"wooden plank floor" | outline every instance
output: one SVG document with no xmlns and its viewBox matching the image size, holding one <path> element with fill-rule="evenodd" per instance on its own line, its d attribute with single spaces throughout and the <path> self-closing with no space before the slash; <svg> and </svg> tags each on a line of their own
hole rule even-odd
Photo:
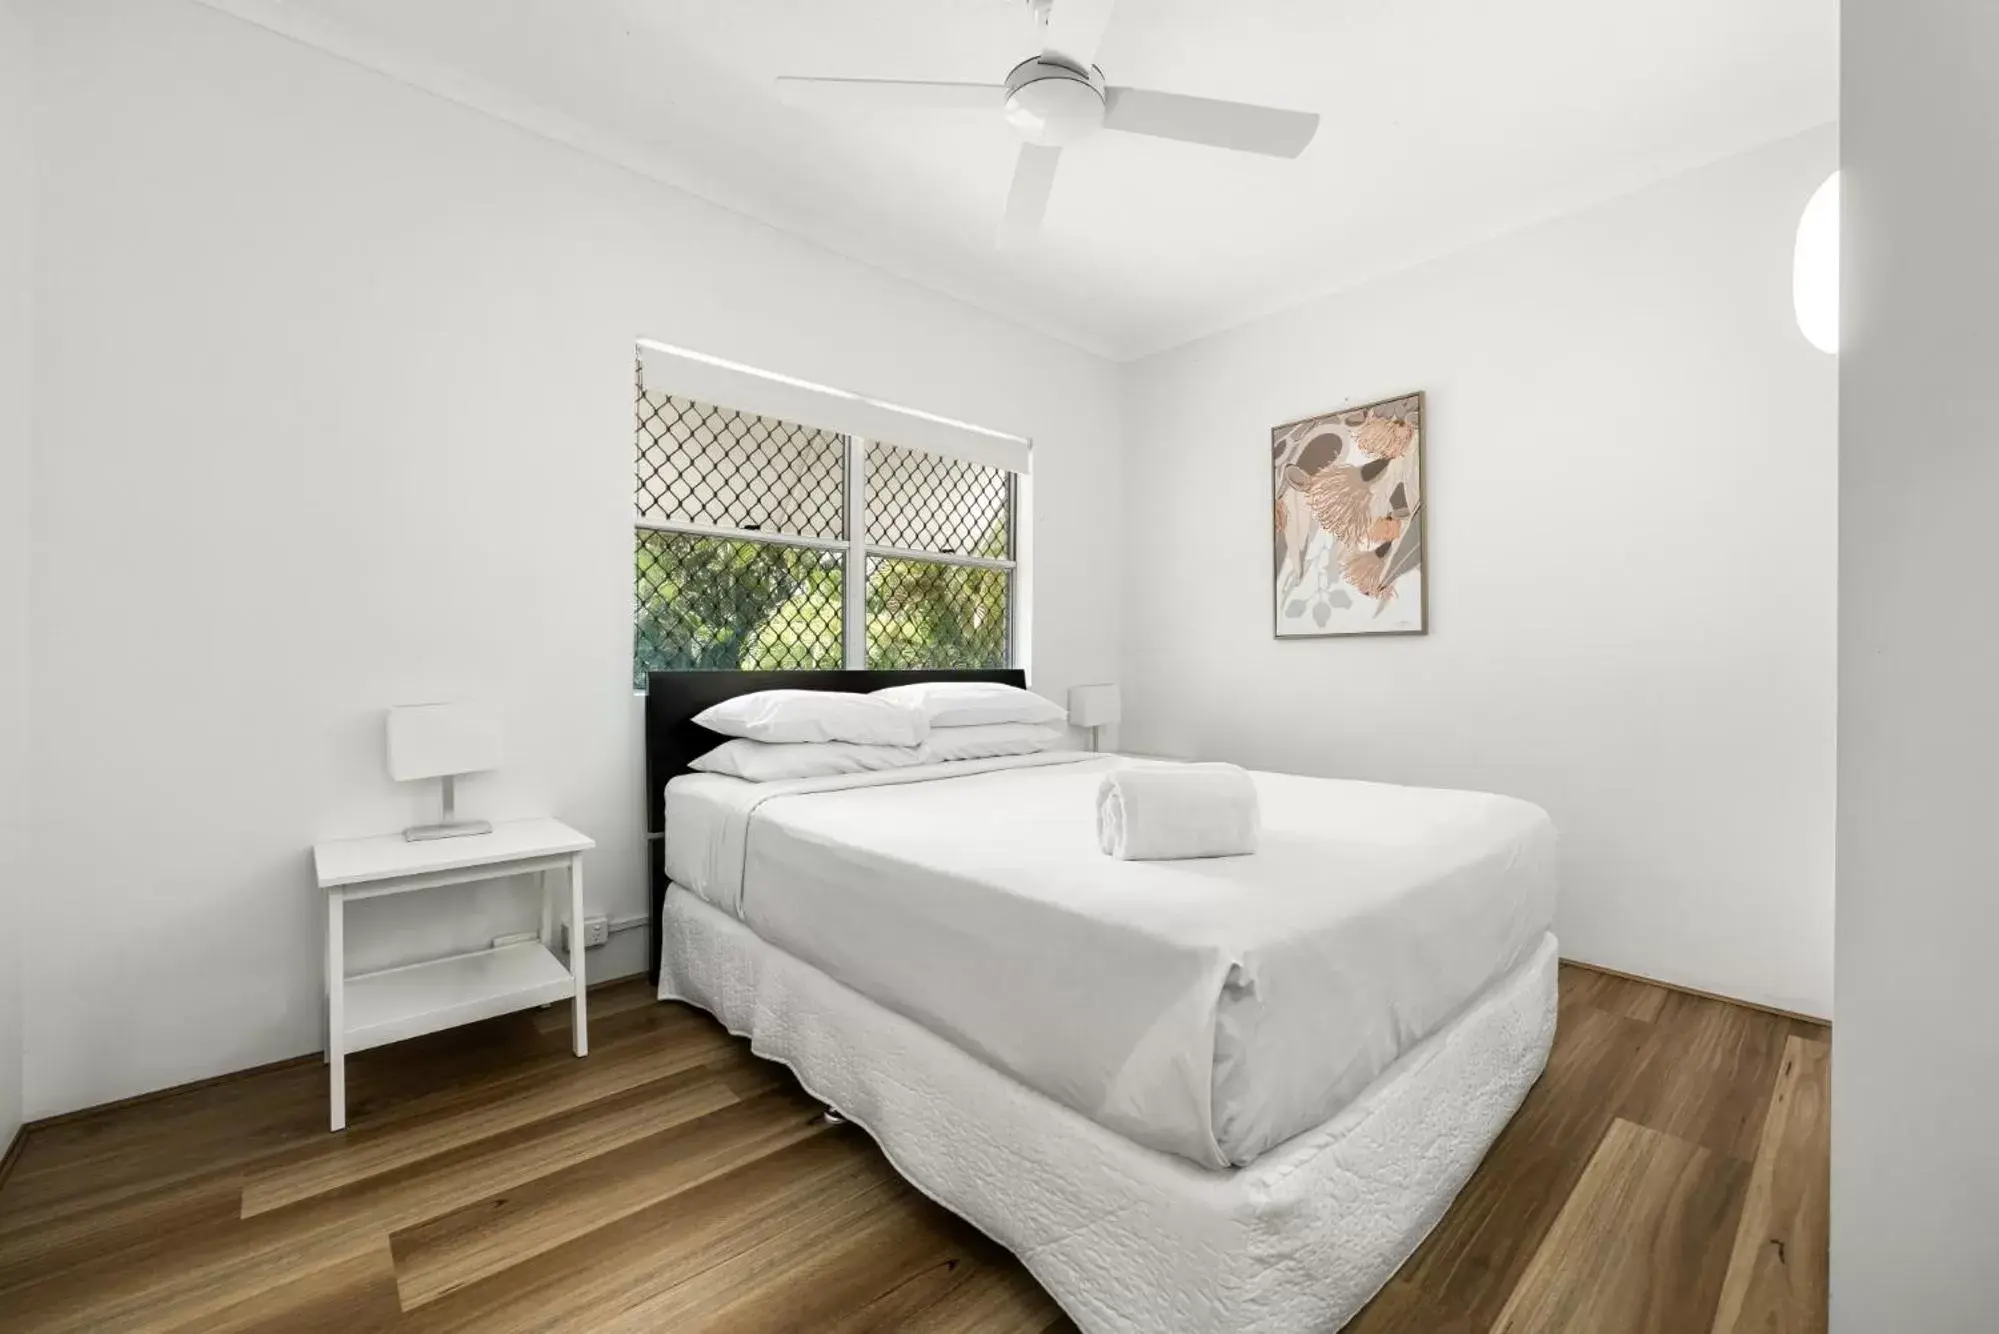
<svg viewBox="0 0 1999 1334">
<path fill-rule="evenodd" d="M 1074 1328 L 1011 1257 L 900 1181 L 858 1129 L 829 1127 L 781 1068 L 759 1061 L 700 1013 L 657 1003 L 638 980 L 592 993 L 592 1056 L 570 1057 L 565 1006 L 367 1052 L 349 1061 L 350 1131 L 325 1132 L 323 1066 L 305 1062 L 33 1130 L 0 1197 L 0 1330 L 244 1332 L 531 1331 L 1054 1331 Z M 1351 1328 L 1364 1334 L 1620 1334 L 1624 1331 L 1808 1331 L 1825 1329 L 1827 1034 L 1821 1027 L 1565 967 L 1561 1026 L 1550 1068 L 1440 1227 Z"/>
</svg>

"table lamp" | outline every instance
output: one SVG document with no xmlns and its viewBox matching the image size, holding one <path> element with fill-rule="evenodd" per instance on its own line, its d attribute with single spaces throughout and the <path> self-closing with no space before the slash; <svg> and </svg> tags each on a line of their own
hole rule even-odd
<svg viewBox="0 0 1999 1334">
<path fill-rule="evenodd" d="M 1099 736 L 1101 727 L 1118 723 L 1121 715 L 1120 687 L 1113 683 L 1073 685 L 1068 692 L 1068 720 L 1073 725 L 1090 729 L 1090 748 L 1093 752 L 1100 749 Z"/>
<path fill-rule="evenodd" d="M 499 728 L 490 713 L 466 703 L 444 702 L 391 707 L 388 711 L 386 735 L 389 774 L 396 781 L 442 778 L 442 819 L 436 824 L 413 826 L 404 831 L 405 840 L 420 841 L 491 833 L 492 825 L 486 820 L 458 820 L 455 807 L 455 780 L 458 775 L 499 768 L 501 753 Z"/>
</svg>

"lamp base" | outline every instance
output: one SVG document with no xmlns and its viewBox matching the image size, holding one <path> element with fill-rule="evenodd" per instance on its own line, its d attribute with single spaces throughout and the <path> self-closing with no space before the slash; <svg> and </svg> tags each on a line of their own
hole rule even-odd
<svg viewBox="0 0 1999 1334">
<path fill-rule="evenodd" d="M 442 806 L 440 823 L 405 828 L 404 835 L 406 841 L 414 842 L 482 835 L 492 833 L 492 824 L 485 820 L 461 820 L 457 818 L 455 799 L 456 775 L 442 775 Z"/>
<path fill-rule="evenodd" d="M 402 833 L 406 841 L 414 842 L 490 834 L 492 830 L 492 824 L 485 820 L 465 820 L 406 828 Z"/>
</svg>

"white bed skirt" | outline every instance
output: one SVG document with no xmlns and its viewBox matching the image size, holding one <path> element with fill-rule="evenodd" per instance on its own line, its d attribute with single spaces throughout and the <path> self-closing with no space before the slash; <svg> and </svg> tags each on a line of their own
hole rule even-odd
<svg viewBox="0 0 1999 1334">
<path fill-rule="evenodd" d="M 1436 1225 L 1545 1066 L 1556 1024 L 1557 947 L 1550 934 L 1527 962 L 1488 991 L 1445 1029 L 1409 1052 L 1339 1115 L 1237 1170 L 1218 1172 L 1139 1146 L 986 1066 L 928 1030 L 841 985 L 675 885 L 666 894 L 660 996 L 704 1007 L 764 1057 L 788 1064 L 808 1091 L 869 1131 L 904 1178 L 1014 1252 L 1083 1330 L 1096 1334 L 1292 1334 L 1338 1330 L 1372 1297 Z"/>
</svg>

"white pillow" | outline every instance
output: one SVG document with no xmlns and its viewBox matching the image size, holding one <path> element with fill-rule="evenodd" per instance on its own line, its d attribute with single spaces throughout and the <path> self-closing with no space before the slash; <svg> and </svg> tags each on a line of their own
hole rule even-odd
<svg viewBox="0 0 1999 1334">
<path fill-rule="evenodd" d="M 930 727 L 937 728 L 1009 723 L 1026 724 L 1059 724 L 1066 721 L 1066 713 L 1060 706 L 1032 692 L 1004 684 L 984 682 L 934 682 L 895 686 L 876 691 L 870 697 L 908 707 L 924 718 Z"/>
<path fill-rule="evenodd" d="M 941 728 L 919 749 L 928 763 L 1036 753 L 1057 748 L 1067 740 L 1065 728 L 1025 723 L 1001 723 Z"/>
<path fill-rule="evenodd" d="M 749 693 L 724 701 L 694 716 L 693 723 L 723 735 L 773 743 L 841 742 L 886 746 L 917 746 L 928 736 L 928 724 L 921 712 L 904 704 L 867 695 L 834 691 L 781 689 Z"/>
<path fill-rule="evenodd" d="M 922 748 L 872 745 L 839 742 L 777 743 L 735 738 L 691 761 L 688 768 L 759 782 L 840 775 L 909 766 L 927 762 Z"/>
</svg>

